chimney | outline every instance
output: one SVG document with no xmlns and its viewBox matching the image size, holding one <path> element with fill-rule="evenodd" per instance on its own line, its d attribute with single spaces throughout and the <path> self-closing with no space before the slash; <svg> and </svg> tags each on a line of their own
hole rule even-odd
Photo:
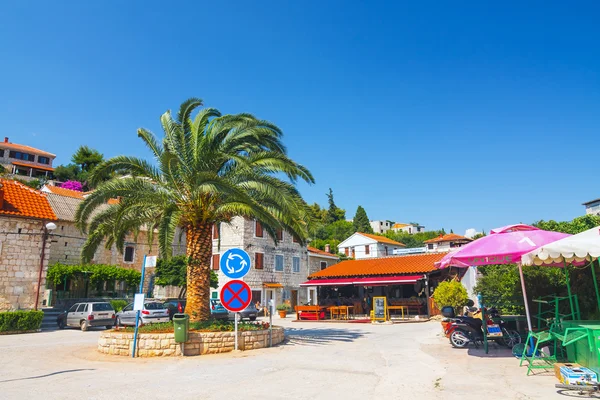
<svg viewBox="0 0 600 400">
<path fill-rule="evenodd" d="M 325 252 L 330 253 L 330 244 L 326 244 L 325 247 Z"/>
<path fill-rule="evenodd" d="M 4 138 L 4 143 L 8 143 L 9 142 L 9 138 L 7 137 Z"/>
</svg>

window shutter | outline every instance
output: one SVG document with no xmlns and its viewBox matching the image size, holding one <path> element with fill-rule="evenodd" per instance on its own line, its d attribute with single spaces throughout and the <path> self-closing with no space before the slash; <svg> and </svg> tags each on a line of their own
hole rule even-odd
<svg viewBox="0 0 600 400">
<path fill-rule="evenodd" d="M 263 269 L 263 265 L 264 255 L 263 253 L 255 253 L 255 269 Z"/>
<path fill-rule="evenodd" d="M 277 229 L 277 240 L 279 241 L 283 241 L 283 232 L 280 228 L 278 231 Z"/>
<path fill-rule="evenodd" d="M 219 239 L 219 224 L 214 224 L 213 227 L 213 239 Z"/>
<path fill-rule="evenodd" d="M 366 255 L 370 254 L 370 247 L 369 245 L 365 245 L 365 253 Z"/>
<path fill-rule="evenodd" d="M 346 256 L 349 256 L 349 248 L 345 248 L 344 251 Z"/>
<path fill-rule="evenodd" d="M 259 221 L 255 221 L 255 236 L 258 237 L 263 237 L 263 228 L 260 222 Z"/>
<path fill-rule="evenodd" d="M 220 255 L 218 254 L 213 254 L 212 257 L 212 269 L 215 270 L 219 270 L 220 259 Z"/>
</svg>

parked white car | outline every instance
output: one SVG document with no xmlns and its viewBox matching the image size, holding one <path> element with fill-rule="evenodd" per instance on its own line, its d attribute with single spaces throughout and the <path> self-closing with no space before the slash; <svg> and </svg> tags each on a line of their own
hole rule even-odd
<svg viewBox="0 0 600 400">
<path fill-rule="evenodd" d="M 115 311 L 109 302 L 91 302 L 87 303 L 75 303 L 69 310 L 62 313 L 57 317 L 57 324 L 61 330 L 67 326 L 74 327 L 79 327 L 82 331 L 86 331 L 89 327 L 98 326 L 105 326 L 108 330 L 113 327 L 115 320 Z"/>
<path fill-rule="evenodd" d="M 156 301 L 149 301 L 144 303 L 144 308 L 140 313 L 140 324 L 147 324 L 163 322 L 169 322 L 169 310 L 163 303 Z M 117 326 L 135 326 L 137 312 L 133 310 L 133 303 L 130 303 L 116 314 L 116 322 Z"/>
</svg>

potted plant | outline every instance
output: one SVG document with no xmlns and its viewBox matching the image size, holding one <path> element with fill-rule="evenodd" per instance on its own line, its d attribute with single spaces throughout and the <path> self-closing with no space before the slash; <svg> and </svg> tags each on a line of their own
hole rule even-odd
<svg viewBox="0 0 600 400">
<path fill-rule="evenodd" d="M 288 308 L 289 307 L 285 304 L 280 304 L 275 308 L 277 308 L 280 318 L 285 318 L 287 314 Z"/>
</svg>

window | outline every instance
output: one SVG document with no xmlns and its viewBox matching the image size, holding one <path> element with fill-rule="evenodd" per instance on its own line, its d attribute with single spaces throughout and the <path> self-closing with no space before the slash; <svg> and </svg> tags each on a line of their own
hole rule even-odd
<svg viewBox="0 0 600 400">
<path fill-rule="evenodd" d="M 44 164 L 48 164 L 50 163 L 50 159 L 48 157 L 38 156 L 38 163 Z"/>
<path fill-rule="evenodd" d="M 275 255 L 275 271 L 281 271 L 281 273 L 284 269 L 284 256 L 282 255 Z"/>
<path fill-rule="evenodd" d="M 279 229 L 276 232 L 276 236 L 278 241 L 283 241 L 283 230 Z"/>
<path fill-rule="evenodd" d="M 388 256 L 388 248 L 389 247 L 385 246 L 385 255 Z"/>
<path fill-rule="evenodd" d="M 93 304 L 92 305 L 92 311 L 115 311 L 110 303 L 95 303 Z"/>
<path fill-rule="evenodd" d="M 65 247 L 69 246 L 68 245 L 68 242 L 65 242 Z"/>
<path fill-rule="evenodd" d="M 370 247 L 369 245 L 365 245 L 365 253 L 366 255 L 370 254 Z"/>
<path fill-rule="evenodd" d="M 212 257 L 212 269 L 216 271 L 217 270 L 219 270 L 220 259 L 220 255 L 218 254 L 213 254 Z"/>
<path fill-rule="evenodd" d="M 163 303 L 155 302 L 144 303 L 144 309 L 149 310 L 160 310 L 165 309 L 165 307 Z"/>
<path fill-rule="evenodd" d="M 131 303 L 129 304 L 125 307 L 124 307 L 122 311 L 129 311 L 133 310 L 133 304 Z"/>
<path fill-rule="evenodd" d="M 300 258 L 298 257 L 294 257 L 292 258 L 293 262 L 293 272 L 295 273 L 299 273 L 300 271 Z"/>
<path fill-rule="evenodd" d="M 31 162 L 35 161 L 35 156 L 31 154 L 20 152 L 14 151 L 10 151 L 9 153 L 9 157 L 11 158 L 18 159 L 26 161 L 31 161 Z"/>
<path fill-rule="evenodd" d="M 320 264 L 320 269 L 323 270 L 327 268 L 328 266 L 326 261 L 321 261 Z"/>
<path fill-rule="evenodd" d="M 124 258 L 124 262 L 129 263 L 133 263 L 134 259 L 135 249 L 133 246 L 127 246 L 125 247 Z"/>
<path fill-rule="evenodd" d="M 0 149 L 0 157 L 4 157 L 4 154 L 5 150 L 4 149 Z"/>
<path fill-rule="evenodd" d="M 429 244 L 428 245 L 428 249 L 431 250 L 433 249 L 433 244 L 431 243 Z"/>
<path fill-rule="evenodd" d="M 294 236 L 293 237 L 292 241 L 295 243 L 300 243 L 298 239 Z"/>
<path fill-rule="evenodd" d="M 213 227 L 213 239 L 219 239 L 219 236 L 220 224 L 214 224 Z"/>
<path fill-rule="evenodd" d="M 264 254 L 262 253 L 255 253 L 255 260 L 254 265 L 255 263 L 255 269 L 261 269 L 261 271 L 264 267 Z"/>
<path fill-rule="evenodd" d="M 259 221 L 255 221 L 255 237 L 264 237 L 263 227 Z"/>
<path fill-rule="evenodd" d="M 77 312 L 85 312 L 86 308 L 87 308 L 87 304 L 79 304 L 78 309 L 77 307 Z"/>
<path fill-rule="evenodd" d="M 355 258 L 355 249 L 353 246 L 352 251 L 352 258 Z"/>
<path fill-rule="evenodd" d="M 78 306 L 78 304 L 74 304 L 69 310 L 68 312 L 76 312 L 76 310 Z"/>
<path fill-rule="evenodd" d="M 350 249 L 346 248 L 344 250 L 345 255 L 348 256 L 349 256 L 349 250 Z"/>
</svg>

